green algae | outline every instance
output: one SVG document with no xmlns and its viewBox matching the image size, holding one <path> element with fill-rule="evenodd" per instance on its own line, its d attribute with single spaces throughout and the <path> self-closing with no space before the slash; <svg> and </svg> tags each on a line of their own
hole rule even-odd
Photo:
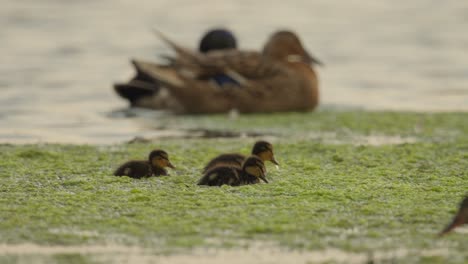
<svg viewBox="0 0 468 264">
<path fill-rule="evenodd" d="M 236 129 L 240 131 L 250 130 L 253 122 L 257 129 L 281 131 L 281 136 L 272 139 L 281 168 L 277 170 L 271 163 L 267 164 L 269 184 L 235 187 L 202 187 L 195 185 L 204 164 L 212 157 L 221 152 L 237 152 L 248 153 L 255 139 L 168 139 L 145 144 L 125 144 L 109 146 L 39 144 L 35 145 L 0 145 L 0 242 L 9 244 L 32 243 L 44 245 L 123 244 L 154 248 L 154 252 L 171 252 L 201 247 L 239 247 L 246 241 L 272 242 L 288 248 L 306 250 L 333 248 L 356 252 L 369 252 L 408 248 L 416 251 L 441 247 L 449 248 L 450 256 L 419 256 L 409 258 L 426 263 L 457 262 L 467 257 L 466 233 L 455 232 L 443 238 L 435 238 L 437 234 L 450 219 L 460 200 L 468 192 L 468 114 L 457 113 L 427 114 L 357 112 L 324 112 L 316 113 L 242 116 L 237 121 L 221 121 L 222 117 L 190 117 L 188 123 L 209 124 L 209 129 Z M 138 180 L 112 176 L 113 170 L 126 159 L 145 159 L 149 151 L 157 147 L 167 150 L 177 170 L 171 170 L 171 176 Z M 376 133 L 383 135 L 409 135 L 418 138 L 415 143 L 367 145 L 342 139 L 338 145 L 308 138 L 285 136 L 288 129 L 294 134 L 307 132 L 322 133 L 332 131 L 344 131 L 348 134 L 365 135 Z"/>
</svg>

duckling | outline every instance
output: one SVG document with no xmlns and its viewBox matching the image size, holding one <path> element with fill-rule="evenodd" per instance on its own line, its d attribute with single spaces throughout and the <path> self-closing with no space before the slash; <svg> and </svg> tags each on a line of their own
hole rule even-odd
<svg viewBox="0 0 468 264">
<path fill-rule="evenodd" d="M 229 154 L 222 154 L 214 158 L 204 167 L 203 172 L 207 172 L 208 170 L 212 168 L 220 165 L 229 166 L 241 167 L 242 163 L 246 158 L 243 154 L 231 153 Z M 279 166 L 279 164 L 274 156 L 272 144 L 266 141 L 257 141 L 253 146 L 251 154 L 259 157 L 263 162 L 270 161 L 275 164 Z"/>
<path fill-rule="evenodd" d="M 165 168 L 168 167 L 175 169 L 169 160 L 168 154 L 162 150 L 153 150 L 149 155 L 148 161 L 142 160 L 137 160 L 129 161 L 121 165 L 114 173 L 115 176 L 128 176 L 132 178 L 138 178 L 149 177 L 153 175 L 158 176 L 164 175 L 168 175 L 168 174 Z"/>
<path fill-rule="evenodd" d="M 267 183 L 269 183 L 265 177 L 266 172 L 264 164 L 262 160 L 257 156 L 252 155 L 245 160 L 241 168 L 233 166 L 217 166 L 210 169 L 204 174 L 197 184 L 199 185 L 218 186 L 227 185 L 236 186 L 250 184 L 255 184 L 260 182 L 260 179 Z"/>
<path fill-rule="evenodd" d="M 133 61 L 138 67 L 150 77 L 164 85 L 183 107 L 182 113 L 194 114 L 225 113 L 235 109 L 242 113 L 298 111 L 312 111 L 318 104 L 319 98 L 318 78 L 312 64 L 323 64 L 307 52 L 295 32 L 282 30 L 274 33 L 267 41 L 262 52 L 251 51 L 231 50 L 214 51 L 206 54 L 196 53 L 176 44 L 160 33 L 161 39 L 177 52 L 177 65 L 157 65 L 141 61 Z M 222 84 L 212 81 L 213 77 L 222 74 L 236 81 Z"/>
<path fill-rule="evenodd" d="M 457 227 L 466 224 L 468 224 L 468 196 L 466 196 L 460 204 L 459 209 L 457 213 L 449 225 L 443 230 L 439 233 L 439 236 L 445 235 Z"/>
<path fill-rule="evenodd" d="M 134 77 L 129 81 L 125 83 L 118 83 L 114 84 L 114 91 L 121 97 L 129 101 L 131 107 L 139 107 L 161 109 L 176 109 L 180 108 L 175 99 L 170 97 L 167 93 L 162 93 L 161 89 L 161 84 L 148 76 L 145 72 L 140 70 L 140 68 L 137 64 L 133 63 L 136 73 Z M 207 53 L 214 50 L 237 49 L 237 41 L 233 33 L 227 29 L 220 28 L 216 28 L 206 32 L 200 41 L 199 46 L 199 52 L 203 53 Z M 213 76 L 213 80 L 218 83 L 225 83 L 232 82 L 233 80 L 223 75 Z"/>
</svg>

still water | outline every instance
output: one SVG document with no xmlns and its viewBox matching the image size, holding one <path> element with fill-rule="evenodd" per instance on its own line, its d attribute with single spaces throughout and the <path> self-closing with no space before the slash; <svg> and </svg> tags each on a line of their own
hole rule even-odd
<svg viewBox="0 0 468 264">
<path fill-rule="evenodd" d="M 321 82 L 321 107 L 326 108 L 413 111 L 468 111 L 468 1 L 450 0 L 446 1 L 424 0 L 366 0 L 354 1 L 320 0 L 279 1 L 263 0 L 254 1 L 244 0 L 231 1 L 125 0 L 78 0 L 74 1 L 54 0 L 3 0 L 0 11 L 0 141 L 13 143 L 34 142 L 108 143 L 125 141 L 134 137 L 171 132 L 155 131 L 145 124 L 157 122 L 158 113 L 139 111 L 137 117 L 127 118 L 121 114 L 128 104 L 115 95 L 112 89 L 112 82 L 127 80 L 133 73 L 128 61 L 130 57 L 157 59 L 157 55 L 170 51 L 151 32 L 151 28 L 157 28 L 186 47 L 196 48 L 200 35 L 209 28 L 216 26 L 229 27 L 237 35 L 241 49 L 260 49 L 270 33 L 277 29 L 292 29 L 299 34 L 308 50 L 327 65 L 318 69 Z"/>
</svg>

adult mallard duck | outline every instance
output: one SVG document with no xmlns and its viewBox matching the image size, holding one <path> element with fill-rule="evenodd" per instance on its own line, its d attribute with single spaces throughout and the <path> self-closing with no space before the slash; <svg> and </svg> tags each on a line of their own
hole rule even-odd
<svg viewBox="0 0 468 264">
<path fill-rule="evenodd" d="M 229 166 L 240 167 L 246 158 L 244 155 L 236 153 L 230 153 L 224 154 L 219 155 L 208 162 L 208 164 L 204 167 L 203 172 L 207 172 L 211 168 L 222 165 L 223 166 Z M 252 149 L 251 154 L 256 156 L 260 158 L 263 162 L 270 161 L 275 164 L 279 165 L 275 158 L 272 144 L 266 141 L 257 141 L 254 145 Z"/>
<path fill-rule="evenodd" d="M 457 227 L 466 224 L 468 224 L 468 196 L 466 196 L 462 201 L 460 204 L 459 209 L 457 213 L 449 225 L 443 230 L 439 233 L 440 236 L 444 235 L 448 233 Z"/>
<path fill-rule="evenodd" d="M 220 186 L 225 184 L 227 185 L 236 186 L 250 184 L 255 184 L 260 182 L 260 179 L 267 183 L 268 183 L 265 177 L 265 168 L 263 162 L 259 157 L 255 156 L 249 156 L 243 163 L 242 167 L 224 166 L 220 166 L 214 167 L 207 171 L 199 181 L 197 185 Z"/>
<path fill-rule="evenodd" d="M 305 111 L 312 110 L 317 106 L 319 99 L 318 80 L 312 64 L 322 64 L 305 50 L 296 34 L 290 31 L 278 31 L 271 36 L 265 45 L 261 53 L 235 50 L 215 51 L 205 54 L 195 53 L 176 44 L 161 34 L 161 38 L 173 48 L 177 54 L 172 65 L 158 65 L 141 61 L 133 61 L 136 67 L 157 82 L 162 83 L 181 104 L 183 113 L 197 114 L 208 113 L 221 113 L 235 109 L 243 113 L 290 111 Z M 220 83 L 213 81 L 213 76 L 225 75 L 236 82 Z"/>
<path fill-rule="evenodd" d="M 138 178 L 149 177 L 153 175 L 158 176 L 164 175 L 168 175 L 165 167 L 176 168 L 170 163 L 168 155 L 166 151 L 160 150 L 154 150 L 150 153 L 147 161 L 143 160 L 134 160 L 126 162 L 120 166 L 114 173 L 115 176 L 128 176 L 132 178 Z"/>
<path fill-rule="evenodd" d="M 125 83 L 118 83 L 114 84 L 114 90 L 119 96 L 129 101 L 131 107 L 138 107 L 162 109 L 177 109 L 179 107 L 175 99 L 170 97 L 165 91 L 160 89 L 160 83 L 147 76 L 145 72 L 140 71 L 138 66 L 134 64 L 136 72 L 135 76 L 129 81 Z M 220 28 L 216 28 L 205 33 L 199 43 L 199 52 L 206 53 L 215 50 L 220 50 L 233 49 L 237 48 L 237 41 L 233 33 L 226 29 Z M 214 78 L 221 81 L 225 81 L 222 75 Z"/>
</svg>

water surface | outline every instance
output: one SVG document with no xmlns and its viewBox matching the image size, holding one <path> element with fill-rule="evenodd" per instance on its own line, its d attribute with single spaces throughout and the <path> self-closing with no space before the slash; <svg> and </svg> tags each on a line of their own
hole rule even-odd
<svg viewBox="0 0 468 264">
<path fill-rule="evenodd" d="M 308 50 L 323 61 L 327 66 L 318 69 L 321 82 L 321 107 L 379 110 L 416 111 L 468 111 L 468 1 L 391 0 L 373 1 L 303 0 L 291 2 L 263 0 L 255 1 L 177 1 L 173 0 L 113 1 L 5 0 L 0 11 L 0 41 L 2 45 L 0 71 L 0 142 L 49 142 L 104 143 L 121 142 L 134 137 L 162 133 L 151 128 L 161 118 L 168 118 L 157 113 L 144 112 L 131 118 L 119 114 L 128 104 L 116 96 L 112 89 L 112 82 L 127 80 L 133 73 L 128 61 L 132 57 L 156 59 L 158 55 L 169 51 L 151 32 L 154 26 L 185 46 L 195 48 L 202 32 L 213 26 L 226 26 L 238 35 L 240 47 L 259 50 L 270 33 L 279 28 L 292 29 L 299 33 Z"/>
</svg>

